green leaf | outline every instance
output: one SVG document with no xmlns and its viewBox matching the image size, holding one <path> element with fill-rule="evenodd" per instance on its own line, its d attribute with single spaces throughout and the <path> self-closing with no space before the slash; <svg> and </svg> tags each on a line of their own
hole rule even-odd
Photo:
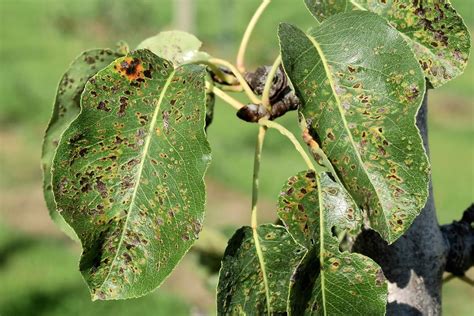
<svg viewBox="0 0 474 316">
<path fill-rule="evenodd" d="M 306 6 L 313 16 L 315 17 L 317 21 L 322 22 L 329 17 L 336 14 L 346 12 L 353 10 L 353 5 L 350 0 L 304 0 Z"/>
<path fill-rule="evenodd" d="M 292 279 L 288 307 L 288 312 L 294 315 L 352 315 L 356 310 L 358 314 L 375 315 L 384 315 L 386 303 L 387 288 L 381 268 L 371 259 L 357 253 L 341 252 L 339 248 L 339 238 L 348 232 L 356 232 L 360 227 L 362 216 L 343 187 L 334 181 L 325 173 L 317 174 L 313 171 L 306 171 L 298 174 L 288 180 L 280 195 L 278 213 L 291 235 L 295 237 L 297 241 L 305 245 L 309 251 Z"/>
<path fill-rule="evenodd" d="M 42 151 L 43 187 L 45 200 L 51 217 L 57 226 L 63 230 L 70 237 L 77 240 L 77 236 L 57 211 L 52 190 L 51 177 L 51 168 L 55 152 L 60 139 L 63 132 L 76 117 L 79 113 L 80 109 L 80 97 L 86 83 L 89 79 L 100 70 L 108 65 L 114 60 L 122 55 L 108 49 L 93 49 L 85 52 L 78 56 L 72 63 L 61 79 L 57 91 L 51 119 L 45 133 Z"/>
<path fill-rule="evenodd" d="M 470 36 L 468 30 L 461 17 L 452 6 L 449 1 L 443 0 L 420 1 L 406 0 L 391 1 L 369 0 L 305 0 L 307 7 L 320 22 L 334 14 L 349 11 L 354 9 L 371 11 L 387 19 L 391 25 L 399 31 L 410 45 L 424 71 L 426 77 L 435 89 L 463 73 L 468 61 L 470 46 Z"/>
<path fill-rule="evenodd" d="M 174 69 L 172 64 L 147 50 L 139 50 L 120 58 L 89 80 L 82 95 L 82 112 L 65 132 L 58 147 L 53 167 L 53 188 L 56 201 L 64 217 L 80 238 L 83 248 L 80 269 L 91 290 L 93 299 L 121 299 L 141 296 L 158 287 L 174 268 L 195 241 L 201 229 L 204 215 L 205 193 L 203 177 L 210 160 L 210 150 L 204 130 L 206 93 L 204 83 L 205 69 L 201 66 L 187 65 Z"/>
<path fill-rule="evenodd" d="M 427 200 L 430 168 L 414 118 L 422 102 L 425 86 L 424 77 L 416 60 L 402 37 L 381 18 L 372 13 L 359 11 L 334 15 L 308 34 L 288 24 L 281 24 L 279 32 L 284 67 L 302 103 L 300 111 L 306 119 L 308 126 L 333 164 L 340 178 L 359 206 L 367 211 L 371 227 L 376 230 L 391 244 L 405 232 L 419 213 Z"/>
<path fill-rule="evenodd" d="M 258 226 L 254 232 L 251 227 L 245 226 L 239 229 L 229 241 L 222 263 L 217 292 L 217 306 L 219 315 L 252 315 L 277 314 L 286 312 L 290 280 L 305 253 L 305 249 L 295 241 L 284 227 L 268 224 Z"/>
<path fill-rule="evenodd" d="M 168 31 L 166 32 L 162 32 L 141 42 L 137 48 L 140 49 L 147 48 L 155 54 L 165 59 L 172 61 L 175 66 L 176 66 L 197 61 L 204 61 L 210 58 L 210 57 L 207 53 L 199 51 L 202 44 L 194 35 L 181 31 Z"/>
<path fill-rule="evenodd" d="M 331 223 L 337 226 L 337 230 L 358 233 L 361 227 L 362 215 L 360 211 L 354 204 L 353 200 L 341 186 L 330 179 L 325 173 L 318 175 L 313 171 L 301 172 L 289 179 L 280 194 L 278 205 L 278 215 L 297 242 L 309 249 L 315 247 L 319 247 L 320 233 L 320 219 L 321 215 L 318 204 L 320 199 L 318 194 L 324 194 L 325 201 L 330 207 L 324 216 L 329 216 Z M 317 186 L 317 176 L 321 178 L 322 186 Z M 331 226 L 328 226 L 328 233 L 331 233 Z"/>
</svg>

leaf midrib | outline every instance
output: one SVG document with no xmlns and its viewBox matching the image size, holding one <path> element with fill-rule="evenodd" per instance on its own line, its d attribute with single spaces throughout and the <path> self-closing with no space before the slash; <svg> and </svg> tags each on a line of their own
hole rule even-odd
<svg viewBox="0 0 474 316">
<path fill-rule="evenodd" d="M 352 134 L 348 127 L 347 121 L 342 111 L 341 103 L 339 99 L 335 90 L 334 83 L 333 79 L 330 73 L 328 62 L 319 44 L 314 37 L 306 34 L 305 35 L 310 41 L 316 49 L 320 58 L 326 73 L 329 83 L 331 87 L 332 93 L 337 103 L 337 107 L 340 114 L 343 125 L 348 135 L 351 144 L 354 149 L 357 158 L 363 170 L 366 175 L 369 182 L 378 200 L 382 202 L 376 189 L 372 181 L 360 155 L 355 144 Z M 382 213 L 388 233 L 390 239 L 391 235 L 385 212 L 382 208 Z"/>
<path fill-rule="evenodd" d="M 260 243 L 259 238 L 257 227 L 252 227 L 252 232 L 256 251 L 262 273 L 263 280 L 265 292 L 266 301 L 267 309 L 267 314 L 271 316 L 272 309 L 271 311 L 270 293 L 266 271 L 264 258 Z"/>
<path fill-rule="evenodd" d="M 117 247 L 116 253 L 110 265 L 110 268 L 107 275 L 101 284 L 97 289 L 101 289 L 110 276 L 119 253 L 122 246 L 129 219 L 132 212 L 141 178 L 145 162 L 145 158 L 148 152 L 153 134 L 153 130 L 156 123 L 159 111 L 164 97 L 170 85 L 172 80 L 175 76 L 176 70 L 174 69 L 165 83 L 161 92 L 157 103 L 155 109 L 145 141 L 142 153 L 142 157 L 141 161 L 139 165 L 138 173 L 132 195 L 131 199 L 130 204 L 121 235 L 119 243 Z"/>
<path fill-rule="evenodd" d="M 320 264 L 321 287 L 322 291 L 321 292 L 322 298 L 323 312 L 324 316 L 328 315 L 327 314 L 326 302 L 325 291 L 325 280 L 324 257 L 324 234 L 325 230 L 324 225 L 324 211 L 322 201 L 323 198 L 322 193 L 321 183 L 319 174 L 317 174 L 316 177 L 318 192 L 318 201 L 320 220 L 319 219 L 320 227 L 320 232 L 319 230 L 320 238 L 320 252 L 319 256 Z"/>
</svg>

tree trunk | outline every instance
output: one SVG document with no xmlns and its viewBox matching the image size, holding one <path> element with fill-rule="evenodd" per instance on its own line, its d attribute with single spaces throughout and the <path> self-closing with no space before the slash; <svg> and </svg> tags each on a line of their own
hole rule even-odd
<svg viewBox="0 0 474 316">
<path fill-rule="evenodd" d="M 415 220 L 407 232 L 391 245 L 387 244 L 377 233 L 371 230 L 364 231 L 357 239 L 352 250 L 368 256 L 375 260 L 382 268 L 388 282 L 389 295 L 388 296 L 387 315 L 441 315 L 441 295 L 442 277 L 445 267 L 449 246 L 444 238 L 437 221 L 431 180 L 430 180 L 428 201 L 420 214 Z M 418 114 L 416 122 L 421 134 L 425 148 L 429 155 L 427 123 L 427 93 Z"/>
</svg>

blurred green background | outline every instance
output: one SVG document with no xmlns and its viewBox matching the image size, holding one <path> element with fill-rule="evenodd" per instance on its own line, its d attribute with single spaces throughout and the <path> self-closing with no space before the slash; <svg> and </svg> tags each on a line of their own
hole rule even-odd
<svg viewBox="0 0 474 316">
<path fill-rule="evenodd" d="M 205 315 L 214 313 L 215 278 L 197 265 L 197 257 L 191 252 L 162 287 L 146 297 L 130 301 L 108 302 L 90 302 L 88 291 L 77 269 L 80 248 L 61 234 L 51 223 L 42 198 L 40 160 L 42 136 L 48 121 L 58 80 L 71 61 L 83 50 L 99 47 L 113 47 L 118 40 L 126 40 L 132 49 L 143 39 L 163 30 L 173 29 L 177 24 L 175 3 L 170 0 L 43 0 L 0 0 L 0 315 L 189 315 Z M 440 223 L 448 223 L 458 218 L 474 198 L 474 104 L 473 100 L 474 78 L 474 64 L 472 61 L 465 74 L 436 91 L 429 92 L 429 128 L 435 197 Z M 256 127 L 238 120 L 231 108 L 218 102 L 213 125 L 208 130 L 213 153 L 213 162 L 207 178 L 209 193 L 206 226 L 234 228 L 249 223 L 250 188 Z M 234 60 L 240 37 L 259 0 L 195 0 L 196 22 L 187 24 L 204 43 L 204 49 L 216 56 Z M 278 53 L 276 27 L 281 20 L 307 28 L 313 20 L 304 7 L 303 1 L 273 0 L 252 37 L 247 59 L 250 68 L 260 64 L 270 64 Z M 274 201 L 284 180 L 305 166 L 287 141 L 271 130 L 265 144 L 261 184 L 262 196 L 262 221 L 273 220 Z M 444 315 L 472 315 L 474 289 L 457 279 L 445 284 L 443 291 Z M 470 29 L 474 29 L 474 3 L 470 0 L 452 0 L 454 5 L 464 18 Z M 279 121 L 296 131 L 296 117 L 292 113 Z"/>
</svg>

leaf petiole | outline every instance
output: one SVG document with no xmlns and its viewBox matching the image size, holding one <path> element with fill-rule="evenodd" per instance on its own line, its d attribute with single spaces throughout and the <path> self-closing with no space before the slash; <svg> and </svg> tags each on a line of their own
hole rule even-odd
<svg viewBox="0 0 474 316">
<path fill-rule="evenodd" d="M 239 70 L 233 65 L 229 62 L 225 60 L 216 58 L 212 58 L 208 61 L 216 65 L 221 65 L 226 67 L 231 70 L 247 95 L 252 103 L 257 104 L 261 104 L 262 101 L 256 96 Z"/>
<path fill-rule="evenodd" d="M 266 133 L 267 127 L 264 125 L 260 125 L 257 137 L 254 160 L 253 180 L 252 191 L 252 197 L 251 220 L 251 225 L 252 229 L 256 229 L 258 225 L 257 220 L 257 206 L 258 200 L 259 178 L 259 173 L 260 169 L 261 159 L 263 144 Z"/>
<path fill-rule="evenodd" d="M 266 107 L 270 114 L 271 112 L 272 114 L 272 110 L 270 102 L 270 92 L 273 82 L 273 80 L 278 69 L 281 63 L 281 55 L 279 55 L 275 60 L 270 71 L 267 76 L 264 88 L 262 95 L 262 104 Z"/>
<path fill-rule="evenodd" d="M 250 21 L 243 36 L 239 49 L 236 62 L 237 67 L 241 72 L 245 72 L 245 64 L 244 60 L 245 58 L 245 54 L 250 37 L 254 29 L 257 22 L 264 11 L 271 1 L 272 0 L 263 0 L 260 5 L 255 12 Z"/>
<path fill-rule="evenodd" d="M 238 110 L 243 107 L 244 107 L 244 104 L 243 104 L 223 91 L 217 87 L 216 86 L 212 86 L 211 83 L 210 83 L 206 81 L 206 88 L 211 88 L 215 95 L 233 107 Z"/>
<path fill-rule="evenodd" d="M 262 248 L 260 244 L 260 241 L 257 230 L 258 224 L 257 215 L 257 211 L 259 183 L 259 175 L 264 138 L 265 138 L 267 127 L 262 125 L 261 125 L 258 132 L 254 160 L 253 180 L 252 189 L 252 197 L 251 220 L 251 225 L 254 242 L 257 255 L 262 272 L 264 286 L 265 288 L 266 303 L 267 307 L 268 315 L 270 315 L 271 308 L 270 301 L 269 288 Z"/>
<path fill-rule="evenodd" d="M 315 165 L 314 165 L 306 152 L 296 138 L 293 133 L 292 133 L 287 129 L 283 126 L 273 121 L 264 118 L 264 119 L 259 119 L 258 124 L 271 128 L 275 129 L 290 140 L 298 152 L 305 162 L 308 168 L 312 170 L 315 170 L 320 171 L 321 168 L 316 169 Z"/>
<path fill-rule="evenodd" d="M 223 82 L 227 83 L 232 86 L 237 85 L 240 83 L 236 78 L 224 72 L 218 67 L 213 63 L 208 60 L 196 60 L 191 63 L 193 64 L 200 64 L 208 66 L 217 77 Z"/>
<path fill-rule="evenodd" d="M 271 121 L 265 118 L 263 118 L 258 121 L 259 125 L 278 130 L 281 134 L 288 138 L 292 143 L 297 151 L 303 159 L 309 169 L 313 170 L 322 171 L 327 171 L 323 166 L 315 167 L 310 158 L 304 149 L 298 141 L 293 133 L 292 133 L 287 129 L 283 126 L 273 121 Z M 215 95 L 233 107 L 238 110 L 244 106 L 243 104 L 226 93 L 220 89 L 214 86 L 212 88 Z M 209 88 L 210 84 L 206 81 L 206 87 Z"/>
</svg>

